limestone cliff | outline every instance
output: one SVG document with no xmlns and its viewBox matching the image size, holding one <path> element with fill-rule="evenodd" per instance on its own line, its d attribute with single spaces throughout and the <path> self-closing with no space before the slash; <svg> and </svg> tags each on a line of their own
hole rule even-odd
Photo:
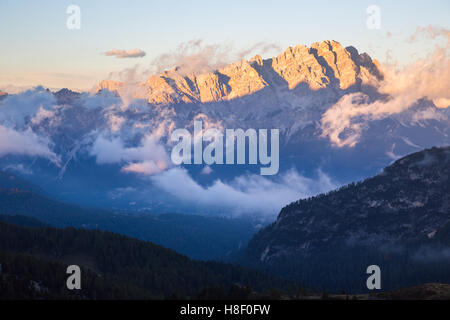
<svg viewBox="0 0 450 320">
<path fill-rule="evenodd" d="M 345 48 L 337 41 L 324 41 L 312 44 L 310 48 L 303 45 L 288 48 L 275 58 L 263 59 L 258 55 L 249 60 L 243 60 L 229 65 L 210 73 L 184 75 L 179 72 L 177 68 L 152 76 L 139 86 L 144 89 L 144 96 L 149 103 L 158 104 L 189 103 L 204 103 L 230 100 L 253 94 L 264 89 L 268 89 L 273 92 L 288 90 L 301 95 L 305 89 L 316 90 L 327 88 L 341 90 L 358 89 L 362 83 L 373 81 L 382 78 L 376 64 L 366 53 L 360 54 L 352 47 Z M 125 84 L 116 81 L 104 80 L 98 86 L 98 91 L 106 89 L 112 91 L 120 90 Z"/>
</svg>

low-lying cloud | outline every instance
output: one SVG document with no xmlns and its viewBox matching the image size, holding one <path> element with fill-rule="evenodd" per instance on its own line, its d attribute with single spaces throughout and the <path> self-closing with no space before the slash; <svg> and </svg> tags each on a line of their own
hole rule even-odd
<svg viewBox="0 0 450 320">
<path fill-rule="evenodd" d="M 239 176 L 227 183 L 217 179 L 212 185 L 205 187 L 196 182 L 189 174 L 187 170 L 181 167 L 176 167 L 151 177 L 151 181 L 158 187 L 185 203 L 195 205 L 209 210 L 213 208 L 225 214 L 232 216 L 247 214 L 257 215 L 261 217 L 274 218 L 283 206 L 296 200 L 334 189 L 337 185 L 325 174 L 319 170 L 315 179 L 302 176 L 294 169 L 279 175 L 274 179 L 267 178 L 259 175 L 251 174 Z"/>
<path fill-rule="evenodd" d="M 159 173 L 168 168 L 170 160 L 164 147 L 159 142 L 159 136 L 156 134 L 149 134 L 144 136 L 138 146 L 126 147 L 120 137 L 116 137 L 108 138 L 100 134 L 94 142 L 90 151 L 91 155 L 96 157 L 97 164 L 110 164 L 115 163 L 124 165 L 121 170 L 127 173 L 134 173 L 146 175 L 150 175 Z"/>
<path fill-rule="evenodd" d="M 46 139 L 38 136 L 29 129 L 25 131 L 19 131 L 0 125 L 0 157 L 9 154 L 17 155 L 38 156 L 48 159 L 55 163 L 59 163 L 59 157 L 49 149 L 49 141 Z"/>
<path fill-rule="evenodd" d="M 17 94 L 7 96 L 0 104 L 0 122 L 11 127 L 23 129 L 27 121 L 36 116 L 42 119 L 42 118 L 46 112 L 48 117 L 50 113 L 53 109 L 56 103 L 56 99 L 51 92 L 40 86 Z"/>
<path fill-rule="evenodd" d="M 51 141 L 46 137 L 41 136 L 36 133 L 30 128 L 29 124 L 38 124 L 45 118 L 52 117 L 56 99 L 50 92 L 41 87 L 37 87 L 14 95 L 8 95 L 0 104 L 0 157 L 10 154 L 15 155 L 35 156 L 45 158 L 59 165 L 60 158 L 50 149 Z"/>
</svg>

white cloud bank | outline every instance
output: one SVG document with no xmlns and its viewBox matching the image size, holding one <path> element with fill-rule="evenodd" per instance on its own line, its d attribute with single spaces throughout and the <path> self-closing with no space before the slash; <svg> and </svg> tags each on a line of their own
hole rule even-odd
<svg viewBox="0 0 450 320">
<path fill-rule="evenodd" d="M 168 168 L 170 160 L 164 147 L 159 142 L 159 138 L 158 134 L 148 134 L 143 137 L 139 146 L 131 147 L 126 147 L 121 139 L 118 137 L 107 138 L 100 134 L 95 141 L 90 151 L 90 154 L 96 157 L 96 162 L 99 164 L 126 163 L 121 170 L 128 173 L 134 173 L 146 175 L 150 175 L 160 173 Z"/>
<path fill-rule="evenodd" d="M 0 123 L 7 126 L 17 128 L 25 128 L 26 121 L 37 116 L 35 121 L 39 121 L 46 117 L 49 117 L 56 103 L 56 99 L 52 93 L 40 86 L 14 95 L 7 96 L 0 104 Z"/>
<path fill-rule="evenodd" d="M 335 189 L 336 185 L 329 177 L 319 170 L 316 179 L 307 178 L 300 175 L 296 170 L 292 169 L 283 174 L 278 175 L 276 180 L 253 174 L 240 176 L 228 183 L 218 180 L 208 187 L 204 187 L 197 183 L 188 173 L 186 169 L 180 167 L 176 167 L 151 177 L 152 182 L 158 187 L 167 192 L 176 198 L 187 203 L 210 209 L 215 208 L 225 214 L 235 216 L 245 214 L 253 214 L 268 218 L 276 217 L 282 207 L 289 203 L 305 197 Z"/>
<path fill-rule="evenodd" d="M 57 155 L 48 148 L 49 142 L 47 139 L 38 136 L 29 129 L 25 131 L 19 131 L 0 125 L 0 157 L 9 154 L 33 156 L 38 156 L 46 158 L 57 164 L 59 163 L 59 159 Z"/>
<path fill-rule="evenodd" d="M 175 66 L 177 72 L 182 75 L 193 74 L 199 74 L 213 71 L 221 68 L 235 61 L 238 61 L 248 57 L 251 53 L 258 52 L 264 54 L 271 52 L 277 52 L 281 50 L 280 46 L 273 43 L 259 42 L 239 51 L 231 44 L 204 44 L 202 39 L 197 39 L 181 43 L 174 52 L 162 54 L 155 58 L 152 62 L 152 69 L 150 73 L 154 73 L 159 74 L 167 70 L 174 70 Z"/>
<path fill-rule="evenodd" d="M 55 103 L 55 99 L 53 95 L 42 87 L 37 87 L 14 95 L 10 95 L 0 103 L 0 157 L 10 154 L 15 155 L 36 156 L 45 158 L 59 165 L 60 158 L 51 150 L 49 146 L 51 142 L 48 138 L 40 136 L 34 132 L 28 125 L 30 122 L 36 124 L 40 122 L 45 118 L 52 117 Z"/>
<path fill-rule="evenodd" d="M 354 93 L 345 95 L 332 107 L 324 113 L 321 120 L 322 136 L 327 137 L 335 145 L 339 147 L 352 147 L 357 144 L 367 121 L 383 119 L 391 115 L 400 113 L 412 107 L 421 99 L 426 98 L 434 102 L 437 107 L 443 108 L 449 106 L 450 98 L 450 35 L 449 30 L 430 27 L 418 31 L 419 34 L 425 33 L 432 38 L 443 36 L 447 41 L 446 47 L 436 47 L 433 53 L 424 59 L 419 60 L 412 64 L 398 70 L 395 65 L 382 65 L 382 72 L 385 78 L 379 85 L 378 91 L 388 96 L 386 100 L 369 101 L 369 97 L 363 93 Z"/>
</svg>

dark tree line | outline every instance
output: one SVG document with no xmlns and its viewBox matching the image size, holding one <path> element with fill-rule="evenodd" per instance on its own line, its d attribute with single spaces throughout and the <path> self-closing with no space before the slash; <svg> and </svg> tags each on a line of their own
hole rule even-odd
<svg viewBox="0 0 450 320">
<path fill-rule="evenodd" d="M 286 282 L 267 276 L 262 273 L 227 264 L 215 262 L 199 262 L 157 245 L 109 232 L 71 228 L 59 229 L 48 227 L 21 227 L 0 222 L 0 262 L 2 266 L 1 284 L 5 289 L 3 297 L 20 297 L 21 293 L 28 297 L 34 297 L 32 291 L 26 289 L 31 280 L 42 282 L 42 286 L 50 289 L 49 297 L 102 298 L 150 298 L 185 297 L 194 298 L 202 292 L 208 292 L 208 288 L 222 288 L 226 292 L 234 284 L 244 287 L 250 286 L 256 290 L 263 291 L 275 287 L 283 288 L 287 286 Z M 83 277 L 84 287 L 79 294 L 70 294 L 65 287 L 67 276 L 66 269 L 69 264 L 78 264 L 84 268 Z"/>
</svg>

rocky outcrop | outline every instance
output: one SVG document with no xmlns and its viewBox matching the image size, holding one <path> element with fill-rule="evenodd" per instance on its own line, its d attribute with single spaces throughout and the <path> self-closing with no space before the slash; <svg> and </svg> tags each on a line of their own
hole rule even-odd
<svg viewBox="0 0 450 320">
<path fill-rule="evenodd" d="M 0 100 L 1 100 L 7 97 L 8 94 L 6 92 L 0 91 Z"/>
<path fill-rule="evenodd" d="M 112 80 L 102 80 L 97 86 L 96 91 L 97 93 L 103 90 L 111 91 L 112 92 L 116 92 L 121 88 L 125 87 L 125 84 L 121 82 Z"/>
<path fill-rule="evenodd" d="M 288 48 L 281 54 L 276 57 L 264 60 L 258 55 L 249 60 L 242 60 L 210 73 L 184 75 L 180 73 L 178 67 L 158 75 L 153 75 L 139 86 L 145 90 L 144 96 L 149 103 L 160 104 L 187 103 L 205 103 L 230 100 L 253 94 L 264 89 L 268 89 L 273 93 L 284 91 L 292 91 L 300 95 L 304 93 L 305 89 L 316 90 L 328 88 L 339 90 L 348 90 L 359 86 L 370 79 L 380 79 L 381 77 L 375 62 L 366 54 L 359 54 L 354 47 L 345 48 L 339 43 L 335 41 L 325 41 L 312 44 L 310 48 L 303 45 Z M 99 84 L 97 90 L 120 91 L 125 85 L 117 81 L 105 80 Z"/>
<path fill-rule="evenodd" d="M 72 104 L 80 95 L 80 93 L 72 91 L 66 88 L 64 88 L 60 90 L 54 93 L 54 94 L 57 99 L 58 104 L 62 105 L 63 104 Z"/>
</svg>

